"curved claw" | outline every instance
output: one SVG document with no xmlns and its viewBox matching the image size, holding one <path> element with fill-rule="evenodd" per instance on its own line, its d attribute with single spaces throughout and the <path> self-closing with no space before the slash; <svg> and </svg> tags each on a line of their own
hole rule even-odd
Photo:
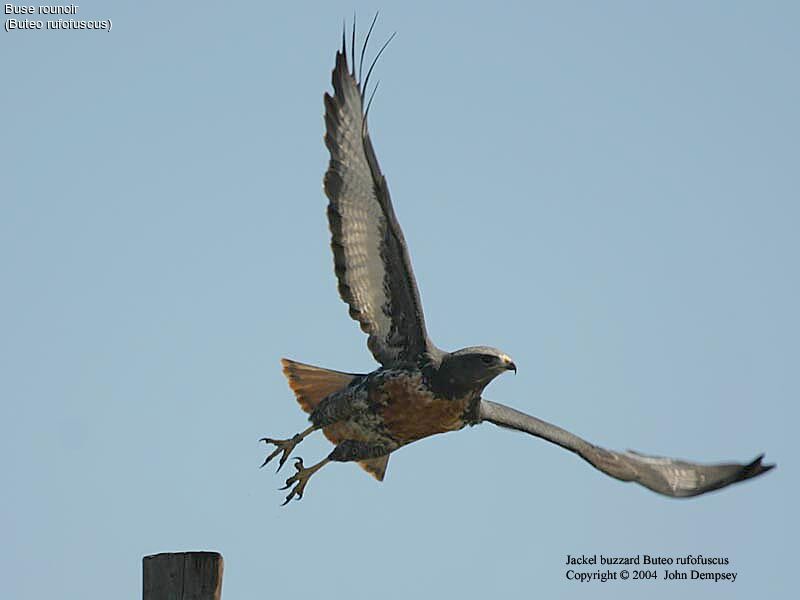
<svg viewBox="0 0 800 600">
<path fill-rule="evenodd" d="M 302 457 L 295 457 L 295 461 L 294 465 L 297 472 L 286 480 L 286 485 L 279 490 L 283 491 L 293 487 L 282 504 L 284 506 L 289 503 L 292 499 L 299 500 L 303 498 L 303 493 L 308 480 L 327 460 L 306 469 L 304 465 Z"/>
<path fill-rule="evenodd" d="M 277 456 L 282 453 L 276 472 L 279 472 L 290 456 L 295 447 L 302 441 L 303 437 L 301 434 L 296 434 L 291 438 L 286 440 L 274 439 L 266 437 L 260 439 L 259 441 L 275 445 L 276 449 L 270 454 L 266 458 L 259 468 L 262 468 Z"/>
<path fill-rule="evenodd" d="M 281 469 L 285 463 L 289 456 L 289 452 L 285 451 L 284 452 L 279 461 L 276 471 L 277 474 Z"/>
<path fill-rule="evenodd" d="M 265 466 L 283 450 L 279 447 L 269 455 L 260 466 L 259 468 L 263 468 Z"/>
</svg>

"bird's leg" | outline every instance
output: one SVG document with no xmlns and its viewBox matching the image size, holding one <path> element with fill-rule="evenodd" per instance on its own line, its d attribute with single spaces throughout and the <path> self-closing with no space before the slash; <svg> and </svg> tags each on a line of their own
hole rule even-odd
<svg viewBox="0 0 800 600">
<path fill-rule="evenodd" d="M 300 500 L 309 479 L 314 473 L 330 462 L 347 462 L 375 458 L 388 454 L 391 450 L 383 445 L 353 440 L 344 440 L 336 446 L 332 452 L 324 459 L 315 465 L 305 468 L 301 458 L 295 458 L 296 473 L 286 480 L 286 485 L 280 490 L 286 490 L 293 484 L 295 484 L 283 503 L 285 505 L 294 498 Z"/>
<path fill-rule="evenodd" d="M 377 458 L 389 454 L 392 449 L 388 448 L 384 445 L 354 440 L 344 440 L 335 447 L 333 451 L 329 454 L 328 459 L 333 461 L 342 462 L 356 461 Z"/>
<path fill-rule="evenodd" d="M 302 458 L 295 458 L 295 467 L 297 472 L 286 480 L 286 485 L 280 490 L 286 490 L 293 484 L 295 484 L 283 503 L 284 506 L 294 498 L 298 500 L 302 498 L 304 489 L 308 481 L 312 475 L 326 464 L 332 460 L 329 457 L 312 466 L 305 468 L 304 467 Z"/>
<path fill-rule="evenodd" d="M 284 440 L 267 438 L 260 438 L 264 443 L 276 445 L 276 449 L 265 459 L 261 466 L 263 467 L 279 454 L 282 452 L 277 471 L 279 471 L 285 463 L 296 446 L 308 435 L 320 427 L 316 425 L 312 425 L 304 431 L 293 436 L 292 438 Z"/>
</svg>

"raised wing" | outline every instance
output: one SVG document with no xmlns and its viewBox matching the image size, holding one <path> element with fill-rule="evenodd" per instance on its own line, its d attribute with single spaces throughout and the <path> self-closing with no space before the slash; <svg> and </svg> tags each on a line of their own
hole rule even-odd
<svg viewBox="0 0 800 600">
<path fill-rule="evenodd" d="M 330 154 L 330 163 L 324 178 L 324 190 L 329 199 L 328 214 L 339 294 L 349 306 L 350 314 L 368 335 L 368 347 L 378 362 L 386 366 L 416 362 L 432 348 L 427 336 L 420 299 L 403 235 L 394 213 L 385 179 L 381 172 L 368 134 L 364 104 L 364 86 L 348 68 L 345 39 L 341 51 L 337 53 L 332 78 L 334 96 L 324 95 L 326 129 L 325 142 Z"/>
<path fill-rule="evenodd" d="M 500 426 L 517 430 L 545 439 L 577 454 L 599 470 L 622 481 L 634 481 L 658 493 L 673 497 L 688 497 L 698 495 L 758 476 L 772 469 L 776 465 L 762 465 L 763 454 L 748 464 L 731 463 L 706 465 L 669 458 L 650 456 L 631 451 L 615 452 L 596 446 L 565 430 L 544 421 L 498 403 L 482 400 L 480 407 L 480 419 Z"/>
</svg>

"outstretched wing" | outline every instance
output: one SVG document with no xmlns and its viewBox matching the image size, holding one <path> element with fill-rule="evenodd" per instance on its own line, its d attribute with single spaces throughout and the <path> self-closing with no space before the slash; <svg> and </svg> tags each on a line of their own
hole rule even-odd
<svg viewBox="0 0 800 600">
<path fill-rule="evenodd" d="M 324 178 L 324 190 L 329 199 L 328 214 L 339 294 L 349 306 L 350 314 L 368 335 L 368 347 L 378 362 L 386 366 L 415 362 L 431 348 L 426 332 L 421 304 L 404 238 L 393 210 L 386 181 L 380 169 L 368 134 L 364 104 L 364 87 L 356 78 L 354 65 L 352 72 L 348 70 L 345 40 L 341 51 L 337 53 L 332 78 L 334 96 L 324 95 L 326 129 L 325 142 L 330 154 L 330 163 Z"/>
<path fill-rule="evenodd" d="M 599 470 L 622 481 L 634 481 L 660 494 L 675 497 L 686 497 L 695 496 L 761 475 L 776 465 L 762 465 L 763 454 L 748 464 L 731 463 L 706 465 L 669 458 L 650 456 L 631 451 L 615 452 L 596 446 L 565 430 L 534 417 L 497 403 L 481 400 L 480 419 L 500 426 L 517 430 L 545 439 L 577 454 Z"/>
</svg>

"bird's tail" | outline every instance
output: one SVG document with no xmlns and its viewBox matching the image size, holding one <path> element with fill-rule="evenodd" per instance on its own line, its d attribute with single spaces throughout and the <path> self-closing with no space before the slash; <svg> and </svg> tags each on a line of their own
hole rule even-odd
<svg viewBox="0 0 800 600">
<path fill-rule="evenodd" d="M 318 367 L 282 358 L 281 362 L 284 374 L 302 409 L 307 413 L 311 413 L 323 398 L 346 387 L 356 375 Z"/>
<path fill-rule="evenodd" d="M 314 409 L 325 397 L 346 387 L 357 375 L 323 368 L 301 363 L 284 358 L 281 362 L 285 376 L 301 407 L 306 413 L 311 413 Z M 345 423 L 336 423 L 323 428 L 323 433 L 333 444 L 337 444 L 346 439 L 359 439 L 359 433 L 351 430 Z M 372 459 L 359 461 L 359 465 L 379 481 L 383 480 L 387 466 L 389 455 Z"/>
</svg>

